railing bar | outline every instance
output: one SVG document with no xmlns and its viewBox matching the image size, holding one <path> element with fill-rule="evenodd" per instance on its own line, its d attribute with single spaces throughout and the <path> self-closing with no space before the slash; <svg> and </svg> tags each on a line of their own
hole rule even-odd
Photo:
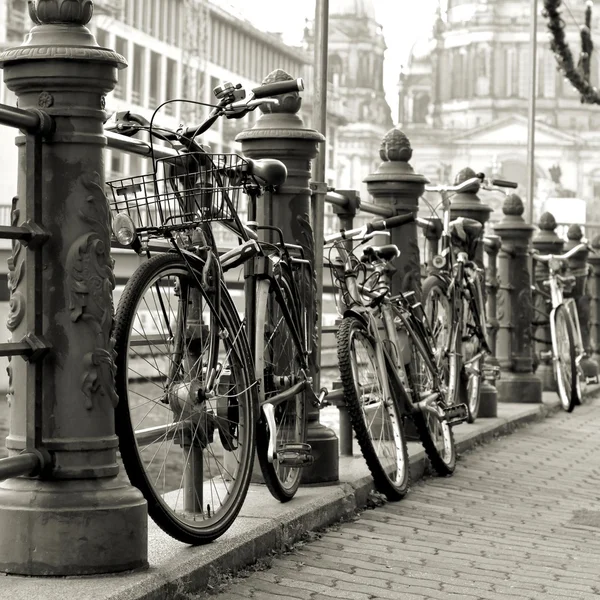
<svg viewBox="0 0 600 600">
<path fill-rule="evenodd" d="M 31 133 L 35 133 L 39 132 L 41 128 L 41 124 L 39 116 L 32 112 L 0 103 L 0 124 L 19 129 Z"/>
<path fill-rule="evenodd" d="M 9 342 L 7 343 L 0 343 L 0 357 L 22 356 L 31 352 L 31 347 L 25 342 Z"/>
<path fill-rule="evenodd" d="M 360 208 L 360 212 L 364 212 L 380 216 L 386 217 L 390 217 L 394 215 L 393 209 L 376 205 L 372 203 L 366 202 L 361 201 Z"/>
<path fill-rule="evenodd" d="M 119 150 L 149 158 L 152 154 L 150 145 L 142 140 L 134 138 L 130 138 L 105 130 L 104 134 L 107 140 L 107 144 L 109 148 Z M 155 144 L 154 149 L 154 154 L 155 158 L 168 158 L 178 156 L 180 153 L 173 149 Z"/>
<path fill-rule="evenodd" d="M 25 228 L 16 226 L 10 226 L 0 225 L 0 239 L 21 240 L 26 240 L 31 239 L 32 235 L 31 231 Z"/>
<path fill-rule="evenodd" d="M 35 471 L 40 465 L 40 460 L 38 455 L 34 453 L 28 452 L 19 455 L 0 459 L 0 481 L 19 476 L 28 475 Z"/>
<path fill-rule="evenodd" d="M 325 197 L 325 202 L 342 207 L 346 207 L 348 203 L 348 199 L 344 196 L 340 194 L 337 194 L 329 192 Z"/>
</svg>

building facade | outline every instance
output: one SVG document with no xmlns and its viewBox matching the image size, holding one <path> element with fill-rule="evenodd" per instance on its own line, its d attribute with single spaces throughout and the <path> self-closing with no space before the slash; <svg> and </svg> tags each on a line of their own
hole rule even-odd
<svg viewBox="0 0 600 600">
<path fill-rule="evenodd" d="M 527 0 L 448 0 L 446 14 L 438 14 L 432 33 L 415 44 L 399 82 L 399 124 L 411 140 L 414 150 L 412 165 L 433 181 L 448 181 L 465 165 L 487 174 L 518 181 L 523 199 L 527 198 L 527 160 L 528 100 L 530 92 L 529 20 L 530 4 Z M 600 221 L 600 215 L 592 200 L 600 195 L 600 168 L 596 162 L 600 147 L 600 108 L 582 104 L 578 94 L 557 70 L 555 58 L 549 46 L 545 20 L 540 18 L 538 38 L 535 152 L 536 187 L 534 214 L 539 217 L 548 199 L 558 196 L 578 200 L 587 212 L 587 221 Z M 573 55 L 578 56 L 579 32 L 574 23 L 583 23 L 583 10 L 580 6 L 566 23 Z M 593 55 L 592 74 L 593 82 L 598 82 L 600 65 L 597 56 Z M 563 203 L 566 215 L 575 200 Z M 502 215 L 497 212 L 492 218 L 499 219 Z M 499 206 L 501 199 L 495 198 L 494 203 Z M 560 222 L 564 215 L 556 214 Z"/>
</svg>

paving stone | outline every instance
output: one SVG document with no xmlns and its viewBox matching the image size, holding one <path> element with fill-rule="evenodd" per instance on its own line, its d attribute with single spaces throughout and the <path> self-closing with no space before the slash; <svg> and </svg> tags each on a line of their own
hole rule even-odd
<svg viewBox="0 0 600 600">
<path fill-rule="evenodd" d="M 222 600 L 236 600 L 240 597 L 257 598 L 280 589 L 282 600 L 328 600 L 333 597 L 360 600 L 393 599 L 410 600 L 598 600 L 600 594 L 600 531 L 600 470 L 599 461 L 600 401 L 593 401 L 577 408 L 572 414 L 560 413 L 462 455 L 453 478 L 427 478 L 415 484 L 406 500 L 365 511 L 359 518 L 302 545 L 297 551 L 274 561 L 271 570 L 255 573 L 217 595 Z"/>
</svg>

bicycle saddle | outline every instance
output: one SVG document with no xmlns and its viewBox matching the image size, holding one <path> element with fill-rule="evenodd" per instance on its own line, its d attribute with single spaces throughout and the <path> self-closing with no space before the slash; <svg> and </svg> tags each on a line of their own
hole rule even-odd
<svg viewBox="0 0 600 600">
<path fill-rule="evenodd" d="M 375 260 L 382 259 L 389 262 L 400 255 L 400 252 L 397 246 L 393 244 L 387 244 L 389 245 L 377 246 L 368 246 L 363 249 L 363 255 L 360 260 L 363 262 L 374 262 Z"/>
<path fill-rule="evenodd" d="M 282 162 L 276 159 L 251 159 L 245 158 L 248 165 L 248 173 L 254 176 L 262 184 L 275 187 L 284 184 L 287 178 L 287 168 Z"/>
</svg>

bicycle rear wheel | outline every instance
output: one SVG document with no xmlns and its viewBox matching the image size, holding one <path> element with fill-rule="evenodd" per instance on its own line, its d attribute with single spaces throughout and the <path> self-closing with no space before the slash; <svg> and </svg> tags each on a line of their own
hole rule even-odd
<svg viewBox="0 0 600 600">
<path fill-rule="evenodd" d="M 429 276 L 423 283 L 422 291 L 423 307 L 431 328 L 437 367 L 442 376 L 442 380 L 446 387 L 446 401 L 448 405 L 456 404 L 458 400 L 461 367 L 458 357 L 458 351 L 459 335 L 453 335 L 452 326 L 454 320 L 452 300 L 448 295 L 448 284 L 444 281 L 435 276 Z"/>
<path fill-rule="evenodd" d="M 452 427 L 440 415 L 446 401 L 442 397 L 431 402 L 431 409 L 425 409 L 413 414 L 413 421 L 432 466 L 438 474 L 445 476 L 450 475 L 454 472 L 456 465 L 456 450 Z M 413 402 L 417 402 L 431 397 L 438 392 L 435 386 L 435 375 L 419 348 L 416 344 L 412 344 L 412 354 L 410 363 L 407 370 L 413 394 Z"/>
<path fill-rule="evenodd" d="M 574 329 L 570 315 L 564 305 L 560 305 L 552 311 L 550 319 L 552 342 L 554 358 L 554 369 L 558 393 L 563 409 L 568 412 L 572 412 L 576 404 L 581 403 L 581 396 L 576 359 L 576 351 L 574 337 Z"/>
<path fill-rule="evenodd" d="M 410 483 L 410 468 L 401 412 L 393 395 L 386 396 L 386 387 L 383 382 L 387 376 L 384 365 L 379 365 L 372 340 L 363 323 L 354 317 L 346 317 L 342 321 L 338 334 L 337 349 L 342 383 L 349 416 L 363 455 L 373 477 L 377 490 L 386 495 L 389 500 L 400 500 L 407 494 Z"/>
<path fill-rule="evenodd" d="M 270 430 L 265 415 L 261 414 L 257 431 L 257 455 L 265 483 L 273 496 L 283 503 L 293 498 L 299 486 L 301 477 L 302 448 L 306 440 L 307 417 L 304 391 L 279 402 L 275 398 L 301 381 L 300 362 L 297 349 L 289 324 L 285 318 L 284 307 L 294 319 L 294 307 L 296 303 L 293 294 L 293 285 L 289 276 L 279 269 L 276 273 L 276 283 L 266 279 L 259 280 L 257 285 L 256 306 L 255 362 L 257 375 L 260 381 L 260 403 L 273 401 L 276 430 L 274 456 L 269 457 Z"/>
<path fill-rule="evenodd" d="M 238 314 L 226 290 L 222 286 L 220 306 L 216 307 L 199 289 L 200 274 L 193 271 L 178 254 L 164 253 L 153 257 L 136 271 L 126 286 L 118 306 L 115 324 L 118 405 L 116 411 L 116 426 L 123 463 L 132 484 L 140 489 L 147 501 L 150 516 L 166 533 L 185 543 L 202 544 L 216 539 L 230 527 L 242 506 L 250 481 L 253 462 L 256 394 L 250 352 Z M 215 376 L 214 386 L 207 380 Z"/>
</svg>

